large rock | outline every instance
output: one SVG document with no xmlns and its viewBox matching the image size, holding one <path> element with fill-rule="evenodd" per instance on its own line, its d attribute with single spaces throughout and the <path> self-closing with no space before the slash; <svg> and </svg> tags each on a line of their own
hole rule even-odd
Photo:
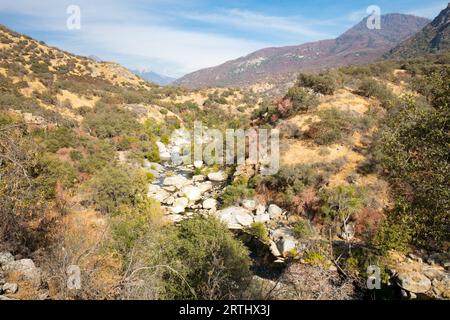
<svg viewBox="0 0 450 320">
<path fill-rule="evenodd" d="M 254 221 L 250 211 L 246 210 L 245 208 L 237 207 L 230 207 L 216 212 L 217 217 L 221 220 L 227 224 L 229 229 L 242 229 L 251 225 Z"/>
<path fill-rule="evenodd" d="M 297 241 L 291 238 L 285 238 L 277 242 L 277 246 L 282 255 L 285 257 L 290 254 L 293 250 L 295 250 L 297 245 Z"/>
<path fill-rule="evenodd" d="M 214 198 L 210 198 L 203 201 L 203 206 L 202 204 L 203 209 L 215 209 L 217 206 L 217 200 L 213 199 Z"/>
<path fill-rule="evenodd" d="M 202 192 L 200 188 L 193 186 L 185 186 L 181 191 L 191 202 L 195 202 L 201 199 L 202 195 Z"/>
<path fill-rule="evenodd" d="M 211 190 L 212 190 L 213 187 L 211 182 L 209 181 L 202 183 L 197 185 L 197 187 L 202 191 L 200 192 L 205 193 Z"/>
<path fill-rule="evenodd" d="M 281 208 L 274 204 L 271 204 L 268 209 L 268 212 L 271 218 L 271 219 L 275 219 L 281 217 L 283 213 L 283 210 Z"/>
<path fill-rule="evenodd" d="M 256 222 L 261 223 L 265 223 L 270 221 L 270 215 L 265 213 L 262 214 L 258 215 L 254 218 L 255 223 Z"/>
<path fill-rule="evenodd" d="M 170 153 L 166 152 L 162 152 L 161 154 L 160 152 L 160 160 L 166 162 L 166 161 L 170 161 L 171 159 L 172 158 Z"/>
<path fill-rule="evenodd" d="M 194 161 L 194 167 L 197 169 L 201 169 L 203 166 L 203 161 L 201 160 L 196 160 L 198 161 Z"/>
<path fill-rule="evenodd" d="M 4 265 L 10 262 L 14 261 L 14 259 L 13 255 L 9 252 L 0 252 L 0 266 Z"/>
<path fill-rule="evenodd" d="M 166 186 L 174 186 L 178 189 L 180 189 L 187 185 L 191 183 L 188 179 L 180 175 L 175 176 L 164 178 L 163 185 Z"/>
<path fill-rule="evenodd" d="M 171 194 L 157 186 L 155 186 L 150 188 L 149 187 L 149 191 L 148 196 L 152 198 L 161 203 L 163 203 L 170 195 Z M 154 188 L 157 187 L 159 188 Z"/>
<path fill-rule="evenodd" d="M 211 181 L 218 182 L 222 182 L 226 180 L 227 179 L 227 175 L 222 171 L 218 171 L 220 172 L 213 172 L 208 174 L 208 179 Z"/>
<path fill-rule="evenodd" d="M 20 259 L 22 260 L 13 261 L 6 263 L 3 267 L 6 273 L 17 273 L 24 277 L 28 281 L 32 282 L 34 284 L 39 285 L 41 281 L 41 273 L 40 269 L 35 266 L 34 262 L 30 259 Z"/>
<path fill-rule="evenodd" d="M 266 211 L 266 206 L 261 204 L 259 204 L 258 206 L 257 204 L 256 211 L 256 215 L 261 215 L 265 213 Z"/>
<path fill-rule="evenodd" d="M 167 151 L 166 145 L 163 143 L 159 141 L 157 141 L 156 144 L 159 150 L 160 154 L 162 153 L 166 153 Z"/>
<path fill-rule="evenodd" d="M 246 199 L 242 201 L 242 206 L 246 209 L 250 211 L 252 211 L 256 210 L 257 204 L 255 200 L 250 199 Z"/>
<path fill-rule="evenodd" d="M 425 293 L 431 289 L 431 281 L 424 275 L 420 273 L 415 271 L 409 272 L 399 272 L 397 276 L 397 282 L 400 287 L 407 291 L 414 293 Z"/>
<path fill-rule="evenodd" d="M 144 167 L 148 169 L 154 170 L 160 173 L 164 171 L 164 167 L 163 166 L 159 164 L 154 162 L 150 162 L 146 160 L 144 162 Z"/>
</svg>

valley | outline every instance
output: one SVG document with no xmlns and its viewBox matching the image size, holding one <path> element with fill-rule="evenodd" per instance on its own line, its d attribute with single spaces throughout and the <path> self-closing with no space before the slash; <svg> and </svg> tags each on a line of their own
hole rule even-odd
<svg viewBox="0 0 450 320">
<path fill-rule="evenodd" d="M 448 6 L 434 21 L 409 15 L 391 14 L 382 16 L 387 28 L 373 33 L 364 28 L 365 19 L 337 39 L 281 48 L 265 49 L 215 68 L 198 71 L 163 87 L 144 79 L 116 63 L 74 55 L 1 26 L 0 43 L 0 300 L 240 300 L 275 300 L 450 299 L 449 231 L 450 221 L 449 166 L 450 54 L 446 45 L 450 10 Z M 192 160 L 196 141 L 204 152 L 208 145 L 223 146 L 226 129 L 254 130 L 258 134 L 264 129 L 279 132 L 279 171 L 265 176 L 268 160 L 258 144 L 256 159 L 251 159 L 252 136 L 246 137 L 234 150 L 244 149 L 245 162 L 226 165 L 216 148 L 208 154 L 218 161 Z M 375 267 L 380 285 L 377 291 L 366 287 Z M 217 133 L 192 134 L 196 121 Z M 79 270 L 78 288 L 67 285 L 73 277 L 67 270 Z M 442 39 L 438 47 L 433 40 L 424 43 L 422 31 L 428 39 Z M 431 48 L 411 51 L 419 46 L 414 41 Z"/>
</svg>

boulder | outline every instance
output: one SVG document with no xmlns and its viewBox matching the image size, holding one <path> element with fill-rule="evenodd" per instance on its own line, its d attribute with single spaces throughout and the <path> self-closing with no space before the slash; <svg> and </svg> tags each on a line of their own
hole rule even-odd
<svg viewBox="0 0 450 320">
<path fill-rule="evenodd" d="M 154 162 L 150 162 L 146 161 L 144 164 L 144 167 L 147 168 L 154 170 L 160 173 L 162 173 L 164 171 L 164 167 L 163 166 L 159 164 Z"/>
<path fill-rule="evenodd" d="M 166 162 L 171 160 L 171 154 L 167 152 L 161 152 L 160 155 L 160 160 Z"/>
<path fill-rule="evenodd" d="M 41 281 L 41 273 L 40 269 L 35 266 L 34 262 L 30 259 L 20 259 L 22 260 L 13 261 L 6 263 L 3 267 L 6 273 L 12 273 L 10 272 L 18 273 L 23 276 L 26 280 L 31 282 L 34 284 L 39 285 Z"/>
<path fill-rule="evenodd" d="M 176 214 L 170 214 L 172 215 L 168 215 L 167 218 L 170 222 L 175 223 L 181 222 L 184 218 L 182 215 Z"/>
<path fill-rule="evenodd" d="M 211 182 L 209 181 L 202 183 L 197 185 L 197 187 L 202 191 L 200 192 L 205 193 L 211 190 L 212 190 L 213 187 Z"/>
<path fill-rule="evenodd" d="M 180 189 L 185 186 L 191 183 L 188 179 L 180 175 L 175 176 L 164 178 L 163 185 L 166 186 L 174 186 L 178 189 Z"/>
<path fill-rule="evenodd" d="M 222 182 L 226 180 L 227 179 L 227 175 L 222 171 L 218 171 L 220 172 L 213 172 L 208 174 L 208 179 L 211 181 L 218 182 Z"/>
<path fill-rule="evenodd" d="M 283 210 L 281 208 L 274 204 L 271 204 L 268 209 L 268 212 L 271 218 L 271 219 L 275 219 L 281 217 L 283 213 Z"/>
<path fill-rule="evenodd" d="M 254 219 L 255 222 L 261 223 L 265 223 L 270 221 L 270 215 L 265 213 L 257 215 Z"/>
<path fill-rule="evenodd" d="M 14 259 L 13 255 L 9 252 L 0 252 L 0 266 L 4 265 L 10 262 L 14 261 Z"/>
<path fill-rule="evenodd" d="M 160 154 L 168 152 L 167 151 L 167 149 L 165 144 L 159 141 L 157 141 L 156 144 L 159 150 Z"/>
<path fill-rule="evenodd" d="M 431 281 L 424 275 L 420 273 L 415 271 L 409 272 L 399 272 L 397 276 L 397 282 L 400 287 L 409 292 L 416 293 L 425 293 L 431 289 Z"/>
<path fill-rule="evenodd" d="M 253 217 L 251 214 L 251 212 L 241 207 L 230 207 L 216 212 L 217 217 L 224 222 L 227 223 L 229 229 L 242 229 L 249 226 L 253 223 Z"/>
<path fill-rule="evenodd" d="M 205 176 L 201 175 L 195 175 L 192 177 L 192 181 L 197 182 L 203 182 L 206 178 Z"/>
<path fill-rule="evenodd" d="M 173 202 L 173 206 L 174 208 L 176 207 L 185 209 L 188 205 L 189 204 L 189 200 L 185 197 L 180 197 L 182 198 L 178 198 Z M 184 211 L 185 210 L 181 211 L 184 212 Z"/>
<path fill-rule="evenodd" d="M 256 210 L 257 204 L 255 200 L 249 199 L 247 199 L 242 201 L 242 206 L 246 209 L 250 211 L 252 211 Z"/>
<path fill-rule="evenodd" d="M 3 291 L 7 294 L 15 294 L 18 290 L 18 285 L 15 283 L 5 283 L 3 286 Z"/>
<path fill-rule="evenodd" d="M 282 255 L 285 257 L 294 250 L 295 250 L 297 245 L 297 241 L 295 239 L 289 238 L 285 238 L 277 242 L 277 246 Z"/>
<path fill-rule="evenodd" d="M 281 257 L 282 255 L 275 242 L 271 240 L 270 242 L 269 249 L 271 253 L 274 257 Z"/>
<path fill-rule="evenodd" d="M 163 203 L 170 195 L 171 194 L 162 189 L 160 189 L 155 192 L 148 193 L 148 196 L 152 198 L 161 203 Z"/>
<path fill-rule="evenodd" d="M 203 209 L 215 209 L 217 206 L 217 200 L 213 199 L 214 198 L 210 198 L 203 201 Z"/>
<path fill-rule="evenodd" d="M 199 187 L 191 186 L 185 186 L 181 191 L 185 197 L 186 196 L 191 202 L 195 202 L 201 199 L 202 195 L 201 189 L 197 188 Z"/>
<path fill-rule="evenodd" d="M 256 211 L 256 215 L 261 215 L 265 213 L 266 211 L 266 206 L 261 204 L 259 204 L 258 206 L 257 204 Z"/>
<path fill-rule="evenodd" d="M 196 160 L 198 161 L 194 161 L 194 167 L 197 169 L 201 169 L 203 166 L 203 161 L 201 160 Z"/>
</svg>

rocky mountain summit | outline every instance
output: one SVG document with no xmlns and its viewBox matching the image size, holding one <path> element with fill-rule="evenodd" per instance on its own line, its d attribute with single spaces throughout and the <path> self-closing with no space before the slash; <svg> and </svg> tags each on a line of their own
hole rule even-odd
<svg viewBox="0 0 450 320">
<path fill-rule="evenodd" d="M 405 14 L 387 14 L 381 16 L 381 30 L 367 28 L 367 17 L 337 38 L 309 43 L 296 46 L 263 49 L 240 58 L 230 61 L 218 66 L 197 71 L 187 75 L 174 82 L 174 84 L 190 88 L 195 88 L 213 86 L 244 86 L 263 82 L 276 83 L 285 83 L 293 80 L 299 71 L 317 71 L 349 64 L 363 64 L 377 59 L 403 40 L 421 30 L 429 21 L 428 19 Z"/>
</svg>

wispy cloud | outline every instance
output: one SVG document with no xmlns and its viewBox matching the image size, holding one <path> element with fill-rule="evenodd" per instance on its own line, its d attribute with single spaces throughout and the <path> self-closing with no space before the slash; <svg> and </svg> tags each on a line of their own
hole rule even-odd
<svg viewBox="0 0 450 320">
<path fill-rule="evenodd" d="M 447 1 L 443 1 L 438 3 L 417 8 L 406 13 L 411 14 L 418 16 L 425 17 L 432 19 L 436 17 L 441 11 L 447 7 L 448 3 Z"/>
<path fill-rule="evenodd" d="M 241 29 L 250 30 L 267 33 L 277 33 L 284 36 L 288 35 L 292 36 L 319 39 L 330 37 L 332 35 L 318 31 L 316 27 L 322 22 L 320 21 L 308 20 L 298 16 L 287 17 L 281 16 L 268 15 L 255 11 L 243 10 L 235 8 L 233 9 L 224 9 L 214 13 L 188 13 L 183 15 L 184 18 L 199 21 L 205 23 L 226 25 Z"/>
</svg>

